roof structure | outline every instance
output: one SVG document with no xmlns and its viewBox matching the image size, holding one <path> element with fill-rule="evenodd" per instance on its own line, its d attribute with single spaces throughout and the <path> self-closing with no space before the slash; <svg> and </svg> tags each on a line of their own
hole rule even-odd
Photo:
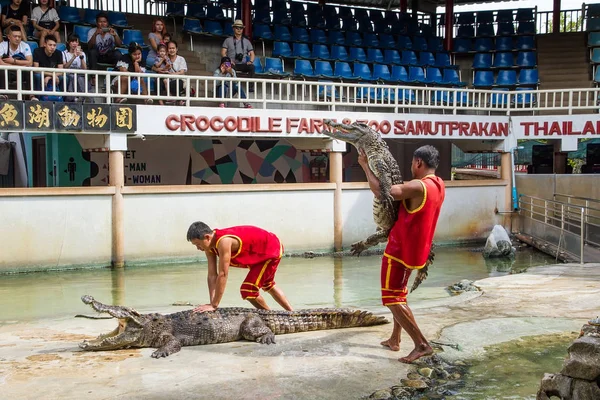
<svg viewBox="0 0 600 400">
<path fill-rule="evenodd" d="M 354 6 L 387 9 L 396 9 L 400 8 L 401 0 L 326 0 L 326 4 L 337 5 Z M 476 4 L 485 3 L 490 3 L 501 2 L 497 0 L 454 0 L 454 5 Z M 445 6 L 447 0 L 427 0 L 428 3 L 432 3 L 438 6 Z M 407 0 L 409 9 L 411 5 L 411 0 Z"/>
</svg>

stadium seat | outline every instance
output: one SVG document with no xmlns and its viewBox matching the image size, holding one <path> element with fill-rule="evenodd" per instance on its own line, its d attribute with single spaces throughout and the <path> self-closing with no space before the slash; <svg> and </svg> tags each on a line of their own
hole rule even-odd
<svg viewBox="0 0 600 400">
<path fill-rule="evenodd" d="M 328 47 L 326 45 L 322 44 L 316 44 L 311 47 L 313 48 L 312 49 L 311 58 L 316 59 L 328 60 L 331 59 L 331 58 Z"/>
<path fill-rule="evenodd" d="M 343 32 L 339 31 L 330 31 L 328 34 L 327 43 L 331 45 L 344 45 L 345 41 L 345 38 Z"/>
<path fill-rule="evenodd" d="M 206 5 L 194 2 L 188 4 L 186 13 L 186 17 L 191 18 L 199 19 L 201 20 L 206 18 Z"/>
<path fill-rule="evenodd" d="M 475 69 L 488 69 L 492 67 L 492 54 L 490 53 L 476 53 L 473 59 L 472 68 Z"/>
<path fill-rule="evenodd" d="M 515 70 L 500 70 L 496 79 L 496 86 L 508 87 L 512 87 L 516 85 L 517 83 L 517 75 Z"/>
<path fill-rule="evenodd" d="M 316 76 L 321 78 L 330 79 L 335 79 L 333 69 L 330 62 L 328 61 L 321 60 L 317 60 L 316 62 L 315 60 L 315 66 L 314 71 Z"/>
<path fill-rule="evenodd" d="M 436 53 L 436 54 L 434 67 L 435 66 L 439 68 L 456 68 L 459 66 L 454 66 L 451 61 L 449 53 L 443 52 L 440 52 Z"/>
<path fill-rule="evenodd" d="M 426 70 L 426 77 L 424 83 L 431 85 L 435 85 L 440 84 L 442 83 L 443 77 L 441 72 L 439 68 L 433 67 L 428 67 Z"/>
<path fill-rule="evenodd" d="M 306 59 L 311 58 L 311 51 L 309 47 L 308 43 L 293 43 L 292 52 L 292 57 L 300 58 L 304 58 Z"/>
<path fill-rule="evenodd" d="M 396 43 L 393 36 L 388 34 L 380 34 L 379 37 L 379 46 L 384 49 L 393 49 L 396 47 Z"/>
<path fill-rule="evenodd" d="M 347 17 L 341 17 L 342 27 L 342 31 L 357 31 L 358 29 L 358 24 L 356 20 L 351 16 Z"/>
<path fill-rule="evenodd" d="M 300 27 L 293 27 L 292 30 L 292 41 L 299 42 L 308 42 L 310 41 L 310 37 L 308 32 L 306 28 Z"/>
<path fill-rule="evenodd" d="M 534 36 L 520 36 L 517 38 L 517 42 L 515 48 L 515 49 L 520 50 L 532 50 L 536 48 Z"/>
<path fill-rule="evenodd" d="M 259 75 L 264 75 L 265 73 L 264 67 L 262 61 L 260 57 L 256 56 L 254 59 L 254 62 L 253 62 L 255 70 L 255 74 L 261 76 Z"/>
<path fill-rule="evenodd" d="M 401 83 L 407 83 L 408 81 L 408 75 L 407 71 L 405 67 L 400 65 L 393 65 L 392 68 L 390 81 L 392 82 Z"/>
<path fill-rule="evenodd" d="M 387 64 L 398 64 L 398 65 L 402 63 L 401 60 L 400 55 L 397 50 L 389 49 L 388 49 L 384 51 L 384 62 Z"/>
<path fill-rule="evenodd" d="M 135 42 L 143 48 L 147 48 L 149 46 L 144 43 L 144 38 L 141 30 L 131 29 L 125 29 L 123 32 L 122 47 L 128 47 L 130 43 Z"/>
<path fill-rule="evenodd" d="M 419 62 L 421 66 L 434 66 L 436 63 L 435 57 L 432 52 L 422 51 L 419 55 Z"/>
<path fill-rule="evenodd" d="M 204 23 L 204 29 L 205 33 L 206 33 L 213 36 L 223 36 L 224 34 L 223 28 L 223 24 L 220 22 L 216 20 L 209 20 L 207 19 Z"/>
<path fill-rule="evenodd" d="M 512 24 L 513 20 L 513 10 L 509 9 L 506 9 L 502 10 L 498 10 L 497 13 L 496 18 L 496 22 L 501 23 L 506 23 L 508 22 Z"/>
<path fill-rule="evenodd" d="M 414 36 L 412 42 L 412 50 L 415 51 L 428 51 L 427 42 L 425 38 L 421 36 Z"/>
<path fill-rule="evenodd" d="M 515 34 L 514 26 L 512 22 L 500 22 L 498 25 L 497 32 L 497 36 L 511 36 Z"/>
<path fill-rule="evenodd" d="M 467 53 L 472 51 L 473 49 L 473 43 L 471 39 L 462 38 L 462 39 L 458 38 L 454 40 L 453 52 L 458 53 Z"/>
<path fill-rule="evenodd" d="M 494 31 L 494 27 L 491 23 L 489 24 L 479 24 L 477 28 L 477 36 L 478 38 L 485 37 L 494 37 L 495 35 Z"/>
<path fill-rule="evenodd" d="M 75 25 L 73 28 L 73 34 L 77 35 L 80 39 L 80 41 L 83 45 L 87 46 L 87 40 L 88 34 L 92 27 L 88 26 L 79 25 Z"/>
<path fill-rule="evenodd" d="M 292 51 L 288 42 L 279 42 L 275 41 L 273 47 L 272 56 L 275 57 L 292 57 Z M 267 68 L 265 64 L 265 69 Z"/>
<path fill-rule="evenodd" d="M 344 61 L 348 61 L 349 57 L 346 48 L 343 46 L 335 45 L 331 47 L 331 57 L 333 60 Z"/>
<path fill-rule="evenodd" d="M 588 47 L 595 47 L 600 46 L 600 32 L 591 32 L 588 36 L 588 44 L 587 42 Z"/>
<path fill-rule="evenodd" d="M 531 107 L 535 105 L 536 103 L 536 97 L 534 93 L 517 93 L 514 99 L 515 104 L 516 106 L 527 107 Z M 521 92 L 531 90 L 530 88 L 516 88 L 517 92 Z"/>
<path fill-rule="evenodd" d="M 518 82 L 519 86 L 523 87 L 524 86 L 536 88 L 539 84 L 539 77 L 538 70 L 534 68 L 535 69 L 523 69 L 519 71 Z"/>
<path fill-rule="evenodd" d="M 357 79 L 352 72 L 352 70 L 349 63 L 347 62 L 340 61 L 336 61 L 334 67 L 334 76 L 337 78 L 344 80 L 357 80 Z"/>
<path fill-rule="evenodd" d="M 66 44 L 64 43 L 57 43 L 56 47 L 56 51 L 62 52 L 66 50 L 67 48 Z"/>
<path fill-rule="evenodd" d="M 300 77 L 305 79 L 308 78 L 314 78 L 315 76 L 314 70 L 312 65 L 309 60 L 295 59 L 295 65 L 293 73 L 294 77 Z"/>
<path fill-rule="evenodd" d="M 491 89 L 495 92 L 490 95 L 490 106 L 507 106 L 509 103 L 509 96 L 508 89 L 504 88 L 499 88 L 495 89 Z"/>
<path fill-rule="evenodd" d="M 84 11 L 83 24 L 89 25 L 95 27 L 96 25 L 96 15 L 102 11 L 100 10 L 95 10 L 87 8 Z"/>
<path fill-rule="evenodd" d="M 345 37 L 345 45 L 348 46 L 361 46 L 362 44 L 362 38 L 359 32 L 353 32 L 347 31 Z"/>
<path fill-rule="evenodd" d="M 376 34 L 372 33 L 365 33 L 363 37 L 363 41 L 362 44 L 364 47 L 370 47 L 375 48 L 379 47 L 379 40 Z"/>
<path fill-rule="evenodd" d="M 532 51 L 523 51 L 518 53 L 517 58 L 516 65 L 520 67 L 533 67 L 537 66 L 536 53 Z"/>
<path fill-rule="evenodd" d="M 412 42 L 410 38 L 408 36 L 400 35 L 397 39 L 397 49 L 402 50 L 411 50 L 413 46 L 412 47 Z"/>
<path fill-rule="evenodd" d="M 492 24 L 494 21 L 493 11 L 478 11 L 476 17 L 478 25 L 479 24 Z"/>
<path fill-rule="evenodd" d="M 190 34 L 201 34 L 203 31 L 200 21 L 196 19 L 184 18 L 183 23 L 182 31 L 185 33 Z"/>
<path fill-rule="evenodd" d="M 288 27 L 283 25 L 275 25 L 274 28 L 274 40 L 277 41 L 291 41 L 292 37 Z"/>
<path fill-rule="evenodd" d="M 340 18 L 336 16 L 326 16 L 325 19 L 325 29 L 329 31 L 338 30 L 342 29 L 342 22 Z"/>
<path fill-rule="evenodd" d="M 532 21 L 534 20 L 534 9 L 530 8 L 519 8 L 521 9 L 517 9 L 516 16 L 515 20 L 519 22 Z"/>
<path fill-rule="evenodd" d="M 380 48 L 368 48 L 367 51 L 367 62 L 372 63 L 383 63 L 384 61 L 384 57 Z"/>
<path fill-rule="evenodd" d="M 265 57 L 265 72 L 272 76 L 281 77 L 286 77 L 290 76 L 290 72 L 285 72 L 282 60 L 279 58 Z"/>
<path fill-rule="evenodd" d="M 391 77 L 391 73 L 389 69 L 388 65 L 375 63 L 373 66 L 373 79 L 375 80 L 386 81 L 390 81 Z"/>
<path fill-rule="evenodd" d="M 108 14 L 108 20 L 110 25 L 117 28 L 123 29 L 127 29 L 131 28 L 131 26 L 128 22 L 125 14 L 121 12 L 109 11 Z"/>
<path fill-rule="evenodd" d="M 408 70 L 408 80 L 409 82 L 420 83 L 425 83 L 425 75 L 424 71 L 422 67 L 411 66 Z"/>
<path fill-rule="evenodd" d="M 261 23 L 257 23 L 253 25 L 253 32 L 254 38 L 264 40 L 273 40 L 274 38 L 273 34 L 269 25 Z"/>
<path fill-rule="evenodd" d="M 458 86 L 466 86 L 466 83 L 461 81 L 460 78 L 459 72 L 457 69 L 451 68 L 445 68 L 443 71 L 443 75 L 441 83 L 445 85 Z"/>
<path fill-rule="evenodd" d="M 356 61 L 353 65 L 353 72 L 354 76 L 359 78 L 364 81 L 372 81 L 373 79 L 373 75 L 371 70 L 368 64 L 357 62 Z"/>
<path fill-rule="evenodd" d="M 598 31 L 600 31 L 600 18 L 588 18 L 586 21 L 585 26 L 585 30 L 589 32 Z"/>
<path fill-rule="evenodd" d="M 479 88 L 492 87 L 494 82 L 494 76 L 493 71 L 487 70 L 476 70 L 474 76 L 473 85 L 475 88 Z"/>
<path fill-rule="evenodd" d="M 314 29 L 314 28 L 310 30 L 309 39 L 311 43 L 316 44 L 323 44 L 327 43 L 327 36 L 324 30 L 320 29 Z"/>
<path fill-rule="evenodd" d="M 487 52 L 491 51 L 493 47 L 493 43 L 491 38 L 475 38 L 475 43 L 473 47 L 473 50 L 477 52 Z"/>
<path fill-rule="evenodd" d="M 514 46 L 513 43 L 513 37 L 509 36 L 504 36 L 500 37 L 497 37 L 495 43 L 495 50 L 498 51 L 512 51 Z"/>
<path fill-rule="evenodd" d="M 402 51 L 401 60 L 402 58 L 402 64 L 407 66 L 414 65 L 418 65 L 418 62 L 417 57 L 415 52 L 411 50 L 406 50 Z"/>
<path fill-rule="evenodd" d="M 429 51 L 436 52 L 444 51 L 445 49 L 444 48 L 443 39 L 439 37 L 430 37 L 428 40 L 428 47 Z"/>
<path fill-rule="evenodd" d="M 207 8 L 206 19 L 210 20 L 219 21 L 224 21 L 229 19 L 225 16 L 225 15 L 222 8 L 220 6 L 216 5 L 212 4 L 214 5 L 208 5 Z M 170 2 L 166 3 L 170 5 Z M 175 3 L 178 4 L 180 3 Z"/>
<path fill-rule="evenodd" d="M 589 18 L 596 18 L 600 17 L 600 3 L 593 3 L 595 4 L 591 4 L 587 5 L 587 10 L 586 17 Z"/>
<path fill-rule="evenodd" d="M 475 31 L 473 26 L 471 25 L 460 25 L 458 29 L 457 38 L 471 38 L 475 36 Z"/>
<path fill-rule="evenodd" d="M 367 58 L 366 54 L 363 48 L 361 47 L 350 47 L 349 55 L 348 59 L 349 61 L 353 61 L 366 62 Z"/>
<path fill-rule="evenodd" d="M 512 53 L 513 52 L 497 52 L 494 58 L 493 67 L 498 68 L 510 68 L 514 66 L 514 57 Z"/>
<path fill-rule="evenodd" d="M 531 21 L 525 21 L 519 23 L 516 34 L 521 35 L 533 35 L 536 33 L 535 22 Z"/>
<path fill-rule="evenodd" d="M 475 22 L 475 13 L 473 12 L 462 12 L 458 15 L 457 24 L 462 25 L 473 25 Z"/>
<path fill-rule="evenodd" d="M 291 25 L 292 23 L 291 17 L 287 9 L 274 9 L 273 12 L 273 20 L 275 25 L 277 26 L 278 24 L 285 25 Z"/>
<path fill-rule="evenodd" d="M 596 48 L 592 49 L 592 52 L 590 60 L 592 64 L 596 64 L 600 63 L 600 48 Z"/>
<path fill-rule="evenodd" d="M 253 21 L 253 25 L 258 24 L 265 24 L 269 25 L 272 23 L 271 18 L 270 10 L 268 9 L 257 9 L 254 16 Z"/>
</svg>

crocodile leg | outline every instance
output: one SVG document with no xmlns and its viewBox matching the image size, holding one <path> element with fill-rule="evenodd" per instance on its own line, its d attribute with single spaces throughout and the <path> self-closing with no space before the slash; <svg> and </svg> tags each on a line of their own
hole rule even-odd
<svg viewBox="0 0 600 400">
<path fill-rule="evenodd" d="M 240 327 L 240 333 L 243 338 L 250 341 L 255 341 L 259 343 L 266 344 L 271 344 L 275 343 L 275 338 L 274 334 L 271 330 L 260 317 L 256 314 L 249 314 L 242 323 Z"/>
<path fill-rule="evenodd" d="M 170 333 L 162 333 L 159 339 L 160 342 L 166 343 L 151 354 L 151 357 L 156 358 L 166 357 L 172 354 L 179 352 L 181 348 L 181 342 Z"/>
<path fill-rule="evenodd" d="M 362 241 L 357 242 L 351 245 L 351 254 L 358 256 L 365 250 L 377 244 L 387 241 L 389 231 L 380 230 L 375 233 L 371 235 L 366 239 Z"/>
</svg>

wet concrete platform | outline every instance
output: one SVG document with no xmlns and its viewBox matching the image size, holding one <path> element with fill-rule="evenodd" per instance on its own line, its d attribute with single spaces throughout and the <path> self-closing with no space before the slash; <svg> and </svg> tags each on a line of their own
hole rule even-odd
<svg viewBox="0 0 600 400">
<path fill-rule="evenodd" d="M 360 399 L 379 389 L 397 384 L 406 376 L 409 367 L 397 361 L 398 357 L 406 355 L 413 348 L 409 338 L 404 336 L 401 352 L 391 352 L 378 344 L 389 335 L 392 325 L 324 331 L 277 336 L 277 344 L 269 346 L 246 342 L 238 342 L 215 345 L 184 347 L 181 351 L 167 358 L 157 360 L 150 357 L 153 349 L 141 349 L 106 352 L 83 352 L 77 346 L 79 342 L 116 328 L 116 320 L 93 320 L 77 318 L 54 318 L 28 322 L 4 321 L 0 329 L 0 392 L 5 399 L 279 399 Z M 466 293 L 454 297 L 421 302 L 414 312 L 427 338 L 460 345 L 460 351 L 445 346 L 442 355 L 450 359 L 466 359 L 481 355 L 486 345 L 504 342 L 518 337 L 577 330 L 588 319 L 600 314 L 600 264 L 562 264 L 553 266 L 531 268 L 527 273 L 488 278 L 475 282 L 483 291 Z M 182 307 L 169 307 L 162 309 L 137 309 L 141 312 L 178 312 Z M 382 306 L 383 315 L 390 316 Z"/>
</svg>

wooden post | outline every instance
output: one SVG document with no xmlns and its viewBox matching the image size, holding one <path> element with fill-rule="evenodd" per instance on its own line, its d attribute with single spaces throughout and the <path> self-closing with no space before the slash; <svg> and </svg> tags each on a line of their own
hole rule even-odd
<svg viewBox="0 0 600 400">
<path fill-rule="evenodd" d="M 560 22 L 561 0 L 554 0 L 553 3 L 553 19 L 552 17 L 553 27 L 552 25 L 553 30 L 552 33 L 559 33 L 561 28 L 560 23 Z"/>
<path fill-rule="evenodd" d="M 507 181 L 508 183 L 505 188 L 505 196 L 501 211 L 506 213 L 501 215 L 504 215 L 502 225 L 510 231 L 512 230 L 511 221 L 511 214 L 507 212 L 512 210 L 512 173 L 511 168 L 515 167 L 512 165 L 511 152 L 501 153 L 500 176 L 502 180 Z"/>
<path fill-rule="evenodd" d="M 343 177 L 342 152 L 331 152 L 329 155 L 329 161 L 330 182 L 335 183 L 336 185 L 334 196 L 334 245 L 335 251 L 341 251 L 342 249 L 343 230 L 342 213 L 342 188 L 341 188 Z"/>
<path fill-rule="evenodd" d="M 115 193 L 112 200 L 112 268 L 120 268 L 124 267 L 125 260 L 124 253 L 124 223 L 123 219 L 124 211 L 124 203 L 122 191 L 124 184 L 124 155 L 123 151 L 109 151 L 109 177 L 110 185 L 115 187 Z"/>
<path fill-rule="evenodd" d="M 445 50 L 449 52 L 453 50 L 453 43 L 454 21 L 454 13 L 453 8 L 454 4 L 454 0 L 446 0 L 445 9 L 445 31 L 444 46 Z"/>
</svg>

